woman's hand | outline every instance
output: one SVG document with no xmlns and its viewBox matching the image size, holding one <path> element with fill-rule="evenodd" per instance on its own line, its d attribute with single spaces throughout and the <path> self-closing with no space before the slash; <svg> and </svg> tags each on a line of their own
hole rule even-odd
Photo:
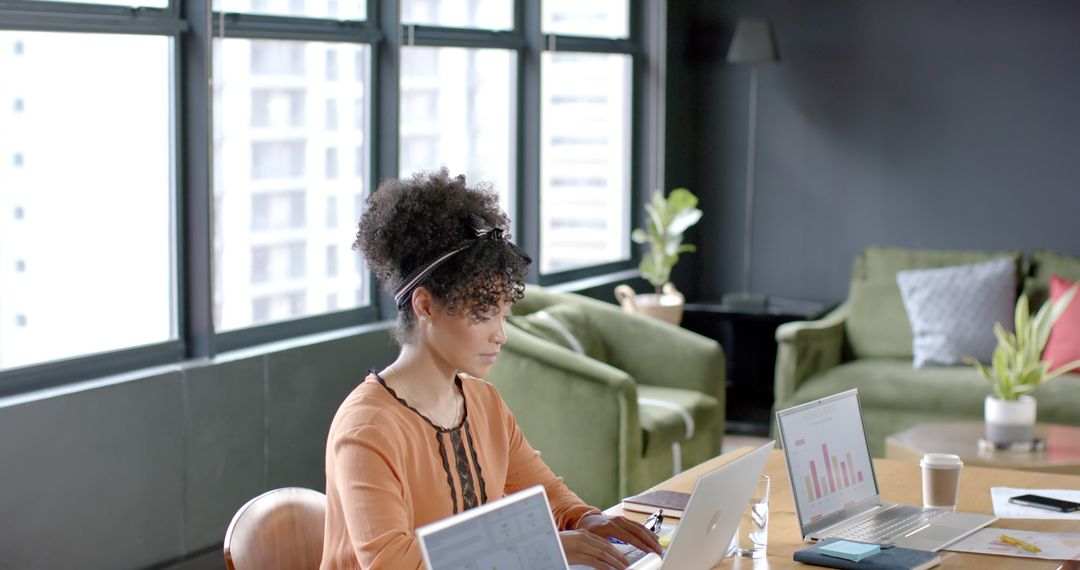
<svg viewBox="0 0 1080 570">
<path fill-rule="evenodd" d="M 608 541 L 597 534 L 585 530 L 561 531 L 559 537 L 569 565 L 582 564 L 594 568 L 604 570 L 612 569 L 623 570 L 628 567 L 628 560 Z"/>
<path fill-rule="evenodd" d="M 601 514 L 592 514 L 584 517 L 578 522 L 577 529 L 585 530 L 602 537 L 613 537 L 634 546 L 643 551 L 662 554 L 662 548 L 656 535 L 638 523 L 622 516 L 613 517 Z"/>
</svg>

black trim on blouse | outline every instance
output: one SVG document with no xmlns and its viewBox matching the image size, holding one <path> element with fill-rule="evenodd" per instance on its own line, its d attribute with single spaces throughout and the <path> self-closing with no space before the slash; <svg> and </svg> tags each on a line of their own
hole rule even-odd
<svg viewBox="0 0 1080 570">
<path fill-rule="evenodd" d="M 455 427 L 445 428 L 437 425 L 402 398 L 388 386 L 377 370 L 368 370 L 388 392 L 395 399 L 422 419 L 435 430 L 435 436 L 439 446 L 440 459 L 446 474 L 454 514 L 458 513 L 459 496 L 463 511 L 488 502 L 487 493 L 468 419 L 468 407 L 460 376 L 455 376 L 455 384 L 463 399 L 463 413 L 461 421 Z M 460 492 L 455 488 L 447 451 L 446 439 L 450 439 L 450 446 L 453 450 L 456 470 L 461 487 Z M 475 471 L 479 484 L 480 498 L 478 503 L 476 492 L 476 485 L 473 480 L 473 471 Z M 461 436 L 462 432 L 466 433 L 464 443 Z"/>
</svg>

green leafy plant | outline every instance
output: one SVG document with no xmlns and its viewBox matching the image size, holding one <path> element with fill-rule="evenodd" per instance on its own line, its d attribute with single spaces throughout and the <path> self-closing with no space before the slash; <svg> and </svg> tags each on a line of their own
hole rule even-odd
<svg viewBox="0 0 1080 570">
<path fill-rule="evenodd" d="M 1022 395 L 1030 393 L 1042 384 L 1080 365 L 1080 360 L 1065 364 L 1051 371 L 1050 364 L 1041 358 L 1054 323 L 1070 303 L 1077 291 L 1076 285 L 1055 301 L 1048 300 L 1032 318 L 1029 309 L 1029 302 L 1026 295 L 1021 295 L 1015 309 L 1015 332 L 1008 331 L 999 323 L 994 324 L 994 332 L 998 344 L 993 354 L 990 368 L 986 367 L 970 356 L 965 358 L 965 362 L 973 364 L 981 376 L 991 383 L 995 396 L 1003 400 L 1016 400 Z"/>
<path fill-rule="evenodd" d="M 697 208 L 698 198 L 686 188 L 675 188 L 665 199 L 659 190 L 655 191 L 646 209 L 648 216 L 645 229 L 639 228 L 633 230 L 631 238 L 635 243 L 648 244 L 649 248 L 643 257 L 639 267 L 642 274 L 656 289 L 659 295 L 663 285 L 669 281 L 671 271 L 682 253 L 690 253 L 696 251 L 695 245 L 682 243 L 684 232 L 701 219 L 702 211 Z"/>
</svg>

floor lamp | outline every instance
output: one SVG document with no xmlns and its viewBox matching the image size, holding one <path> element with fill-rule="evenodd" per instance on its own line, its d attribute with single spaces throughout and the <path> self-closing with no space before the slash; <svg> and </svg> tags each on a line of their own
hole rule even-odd
<svg viewBox="0 0 1080 570">
<path fill-rule="evenodd" d="M 751 282 L 755 162 L 756 154 L 758 64 L 776 62 L 780 60 L 771 24 L 767 19 L 741 18 L 738 23 L 726 57 L 728 63 L 750 63 L 749 124 L 748 129 L 744 241 L 742 290 L 723 295 L 722 304 L 734 307 L 752 309 L 764 309 L 768 303 L 765 295 L 751 292 Z"/>
</svg>

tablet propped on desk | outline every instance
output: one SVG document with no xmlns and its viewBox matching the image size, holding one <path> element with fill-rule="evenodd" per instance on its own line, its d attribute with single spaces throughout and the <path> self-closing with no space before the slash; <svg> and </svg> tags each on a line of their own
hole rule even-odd
<svg viewBox="0 0 1080 570">
<path fill-rule="evenodd" d="M 659 509 L 663 509 L 663 517 L 681 518 L 687 506 L 690 497 L 689 493 L 665 490 L 654 490 L 623 499 L 622 506 L 624 510 L 649 514 L 653 514 Z"/>
</svg>

